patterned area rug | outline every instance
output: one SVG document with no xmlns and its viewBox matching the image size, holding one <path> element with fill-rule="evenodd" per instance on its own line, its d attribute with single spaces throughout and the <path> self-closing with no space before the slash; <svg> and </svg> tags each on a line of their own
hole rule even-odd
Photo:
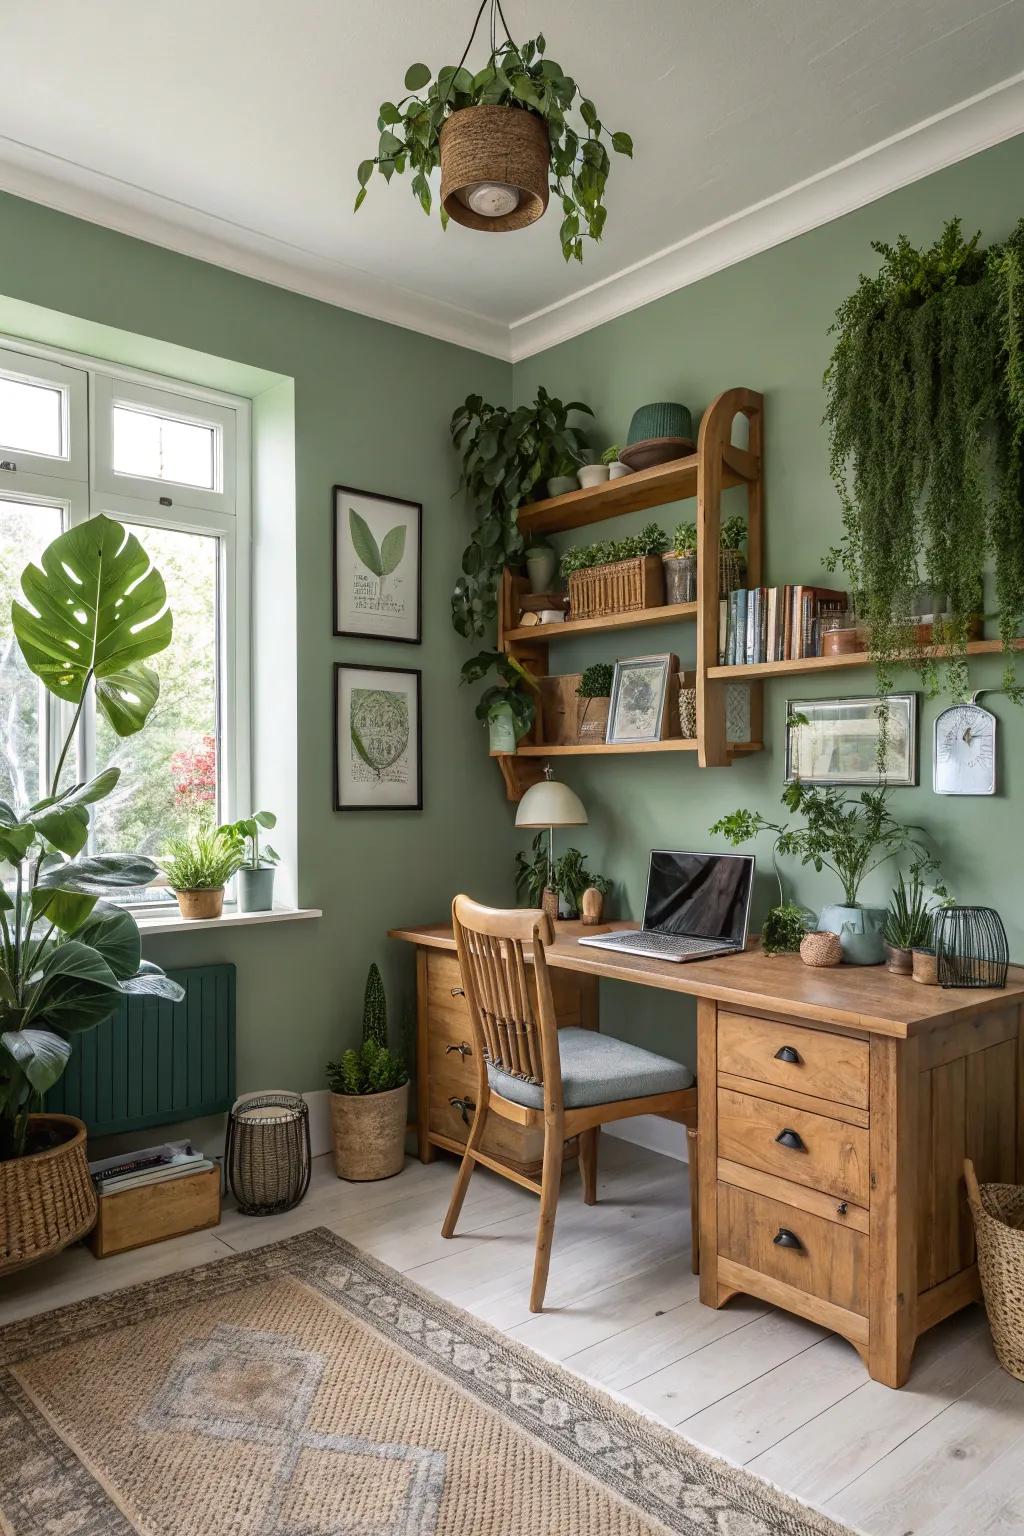
<svg viewBox="0 0 1024 1536">
<path fill-rule="evenodd" d="M 322 1230 L 15 1324 L 0 1331 L 0 1530 L 7 1536 L 497 1536 L 846 1536 L 838 1526 L 657 1426 Z"/>
</svg>

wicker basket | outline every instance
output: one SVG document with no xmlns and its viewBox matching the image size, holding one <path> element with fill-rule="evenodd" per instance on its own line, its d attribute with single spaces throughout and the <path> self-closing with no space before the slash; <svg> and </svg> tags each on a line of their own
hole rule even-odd
<svg viewBox="0 0 1024 1536">
<path fill-rule="evenodd" d="M 799 953 L 804 964 L 813 968 L 828 968 L 836 966 L 842 962 L 843 954 L 841 942 L 838 935 L 825 931 L 811 931 L 801 941 Z"/>
<path fill-rule="evenodd" d="M 570 614 L 573 619 L 595 617 L 664 605 L 665 595 L 664 565 L 660 556 L 638 557 L 572 572 L 569 577 Z"/>
<path fill-rule="evenodd" d="M 456 222 L 479 231 L 500 232 L 523 228 L 542 216 L 548 204 L 550 140 L 546 123 L 532 112 L 517 107 L 483 104 L 453 112 L 440 131 L 441 200 L 446 213 Z M 472 188 L 484 182 L 514 187 L 520 196 L 514 210 L 502 216 L 490 217 L 475 213 L 466 200 Z"/>
<path fill-rule="evenodd" d="M 97 1213 L 97 1198 L 86 1160 L 86 1126 L 74 1116 L 40 1114 L 29 1117 L 30 1134 L 50 1127 L 63 1133 L 67 1138 L 57 1147 L 0 1163 L 0 1274 L 5 1274 L 48 1257 L 84 1236 L 94 1225 Z"/>
<path fill-rule="evenodd" d="M 968 1159 L 963 1165 L 969 1203 L 975 1227 L 979 1273 L 995 1351 L 1001 1366 L 1018 1380 L 1024 1381 L 1024 1185 L 989 1183 L 979 1186 L 972 1161 Z"/>
<path fill-rule="evenodd" d="M 308 1104 L 301 1095 L 284 1091 L 247 1093 L 238 1098 L 229 1113 L 225 1147 L 225 1178 L 242 1214 L 256 1216 L 278 1215 L 299 1204 L 307 1192 L 311 1175 L 311 1153 Z"/>
</svg>

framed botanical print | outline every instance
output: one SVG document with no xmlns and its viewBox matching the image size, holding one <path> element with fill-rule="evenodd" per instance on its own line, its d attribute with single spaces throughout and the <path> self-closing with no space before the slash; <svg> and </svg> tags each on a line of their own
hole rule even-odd
<svg viewBox="0 0 1024 1536">
<path fill-rule="evenodd" d="M 917 748 L 917 695 L 913 692 L 888 695 L 883 702 L 876 696 L 787 701 L 786 782 L 799 779 L 806 783 L 832 785 L 877 785 L 879 778 L 880 703 L 884 702 L 889 711 L 884 778 L 890 786 L 912 786 L 918 783 Z"/>
<path fill-rule="evenodd" d="M 420 670 L 339 663 L 334 666 L 334 809 L 340 811 L 382 809 L 422 809 L 422 755 L 421 676 Z"/>
<path fill-rule="evenodd" d="M 336 636 L 371 637 L 417 644 L 421 642 L 421 606 L 422 506 L 417 503 L 336 485 L 332 489 L 333 543 L 333 631 Z"/>
<path fill-rule="evenodd" d="M 667 733 L 670 678 L 677 665 L 676 657 L 669 653 L 617 660 L 614 671 L 606 737 L 606 743 L 651 742 L 661 740 Z"/>
</svg>

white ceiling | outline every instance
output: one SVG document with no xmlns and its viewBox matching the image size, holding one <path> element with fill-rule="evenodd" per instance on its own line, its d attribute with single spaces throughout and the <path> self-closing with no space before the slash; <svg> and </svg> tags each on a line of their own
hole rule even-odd
<svg viewBox="0 0 1024 1536">
<path fill-rule="evenodd" d="M 435 66 L 459 59 L 475 10 L 475 0 L 386 0 L 373 5 L 341 0 L 38 0 L 6 8 L 0 119 L 0 186 L 278 282 L 507 356 L 523 354 L 746 252 L 746 244 L 763 245 L 1024 127 L 1024 0 L 634 0 L 505 0 L 510 27 L 521 38 L 544 30 L 550 54 L 573 72 L 609 126 L 632 132 L 636 158 L 613 157 L 605 239 L 568 268 L 559 253 L 555 210 L 531 229 L 493 238 L 424 218 L 404 182 L 375 180 L 360 214 L 352 214 L 356 163 L 374 152 L 378 103 L 399 94 L 405 67 L 419 58 Z M 888 160 L 864 153 L 882 144 Z M 919 137 L 928 154 L 907 150 Z"/>
</svg>

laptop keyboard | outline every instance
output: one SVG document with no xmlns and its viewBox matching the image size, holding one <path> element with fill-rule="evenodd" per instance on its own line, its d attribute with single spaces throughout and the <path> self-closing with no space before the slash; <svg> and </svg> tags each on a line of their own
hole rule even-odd
<svg viewBox="0 0 1024 1536">
<path fill-rule="evenodd" d="M 717 941 L 639 930 L 615 938 L 616 945 L 630 950 L 655 954 L 680 954 L 703 953 L 710 949 L 728 948 Z"/>
</svg>

